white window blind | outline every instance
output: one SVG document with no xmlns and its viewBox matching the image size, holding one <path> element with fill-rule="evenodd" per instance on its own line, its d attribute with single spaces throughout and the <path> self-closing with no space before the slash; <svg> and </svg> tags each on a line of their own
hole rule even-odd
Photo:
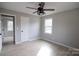
<svg viewBox="0 0 79 59">
<path fill-rule="evenodd" d="M 13 31 L 13 21 L 7 21 L 7 25 L 8 29 L 7 27 L 8 31 Z"/>
<path fill-rule="evenodd" d="M 47 33 L 51 34 L 52 32 L 52 18 L 48 18 L 50 19 L 45 19 L 45 33 Z"/>
</svg>

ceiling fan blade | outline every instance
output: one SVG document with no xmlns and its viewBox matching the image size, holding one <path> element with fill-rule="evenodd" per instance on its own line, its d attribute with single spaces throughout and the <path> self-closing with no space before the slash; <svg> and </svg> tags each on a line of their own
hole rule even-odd
<svg viewBox="0 0 79 59">
<path fill-rule="evenodd" d="M 32 13 L 34 14 L 38 12 L 36 11 L 34 12 Z"/>
<path fill-rule="evenodd" d="M 45 4 L 45 2 L 41 2 L 40 1 L 39 6 L 43 8 Z"/>
<path fill-rule="evenodd" d="M 44 11 L 55 11 L 55 9 L 44 9 Z"/>
<path fill-rule="evenodd" d="M 37 8 L 29 7 L 25 7 L 27 8 L 37 10 Z"/>
</svg>

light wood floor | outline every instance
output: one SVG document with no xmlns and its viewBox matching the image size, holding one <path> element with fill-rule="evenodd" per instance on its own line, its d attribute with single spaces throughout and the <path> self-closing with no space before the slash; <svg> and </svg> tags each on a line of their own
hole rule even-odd
<svg viewBox="0 0 79 59">
<path fill-rule="evenodd" d="M 71 53 L 68 48 L 58 45 L 57 45 L 53 43 L 47 42 L 49 41 L 39 40 L 33 40 L 35 41 L 22 42 L 24 43 L 13 45 L 15 44 L 7 43 L 3 46 L 2 51 L 0 54 L 2 56 L 64 56 L 71 55 Z"/>
</svg>

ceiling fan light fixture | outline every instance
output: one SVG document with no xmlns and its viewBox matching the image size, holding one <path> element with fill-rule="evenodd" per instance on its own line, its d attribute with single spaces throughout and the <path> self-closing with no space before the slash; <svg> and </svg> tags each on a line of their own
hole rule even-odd
<svg viewBox="0 0 79 59">
<path fill-rule="evenodd" d="M 38 5 L 40 6 L 37 8 L 29 7 L 25 7 L 27 8 L 36 10 L 37 11 L 33 12 L 33 14 L 37 13 L 37 15 L 42 15 L 47 14 L 43 11 L 54 11 L 56 9 L 44 9 L 45 3 L 46 2 L 40 2 Z"/>
</svg>

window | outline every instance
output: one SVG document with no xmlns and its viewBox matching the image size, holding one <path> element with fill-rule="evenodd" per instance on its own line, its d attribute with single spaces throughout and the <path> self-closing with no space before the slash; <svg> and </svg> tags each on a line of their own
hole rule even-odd
<svg viewBox="0 0 79 59">
<path fill-rule="evenodd" d="M 7 30 L 9 31 L 13 31 L 13 21 L 7 21 Z"/>
<path fill-rule="evenodd" d="M 51 34 L 52 32 L 52 18 L 48 19 L 45 19 L 45 31 L 43 32 Z"/>
</svg>

